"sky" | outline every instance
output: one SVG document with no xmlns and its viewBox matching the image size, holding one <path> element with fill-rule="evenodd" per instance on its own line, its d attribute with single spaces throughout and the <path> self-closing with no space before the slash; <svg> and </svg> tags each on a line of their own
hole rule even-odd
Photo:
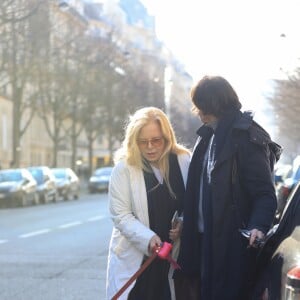
<svg viewBox="0 0 300 300">
<path fill-rule="evenodd" d="M 257 117 L 258 121 L 262 121 L 270 130 L 272 119 L 267 117 L 268 109 L 265 105 L 264 100 L 266 96 L 270 91 L 270 79 L 283 78 L 287 71 L 291 72 L 297 63 L 300 56 L 300 20 L 299 16 L 300 6 L 300 0 L 186 0 L 182 1 L 166 0 L 141 0 L 147 8 L 150 14 L 156 17 L 156 32 L 159 39 L 163 40 L 176 56 L 184 65 L 196 82 L 204 75 L 220 75 L 228 79 L 239 95 L 243 106 L 244 110 L 253 110 Z"/>
<path fill-rule="evenodd" d="M 272 90 L 271 79 L 286 78 L 286 73 L 291 71 L 299 64 L 300 52 L 300 0 L 161 0 L 140 0 L 146 7 L 150 15 L 155 16 L 157 37 L 165 43 L 192 76 L 195 82 L 205 75 L 222 75 L 231 83 L 238 94 L 243 106 L 243 110 L 252 110 L 255 114 L 255 118 L 268 130 L 273 130 L 274 116 L 270 115 L 266 100 Z"/>
</svg>

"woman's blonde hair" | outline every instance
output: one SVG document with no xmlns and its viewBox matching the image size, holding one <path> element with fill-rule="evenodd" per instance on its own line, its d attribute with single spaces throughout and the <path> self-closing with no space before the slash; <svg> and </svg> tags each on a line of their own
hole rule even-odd
<svg viewBox="0 0 300 300">
<path fill-rule="evenodd" d="M 165 141 L 165 149 L 158 163 L 159 168 L 171 192 L 172 192 L 169 183 L 169 158 L 168 154 L 171 153 L 178 154 L 189 153 L 189 150 L 182 145 L 178 144 L 171 124 L 167 116 L 161 109 L 154 107 L 145 107 L 136 111 L 129 119 L 125 132 L 125 136 L 120 149 L 116 153 L 114 159 L 115 163 L 123 159 L 128 164 L 147 171 L 148 169 L 147 165 L 144 160 L 139 149 L 137 141 L 142 128 L 152 122 L 157 122 L 161 129 L 163 137 Z"/>
</svg>

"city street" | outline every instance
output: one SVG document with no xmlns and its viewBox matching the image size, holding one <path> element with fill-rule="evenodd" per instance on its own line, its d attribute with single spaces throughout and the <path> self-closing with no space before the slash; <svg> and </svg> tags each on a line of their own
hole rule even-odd
<svg viewBox="0 0 300 300">
<path fill-rule="evenodd" d="M 112 223 L 108 215 L 107 194 L 84 194 L 77 200 L 20 208 L 4 209 L 0 210 L 0 300 L 105 300 L 105 279 L 107 252 Z"/>
</svg>

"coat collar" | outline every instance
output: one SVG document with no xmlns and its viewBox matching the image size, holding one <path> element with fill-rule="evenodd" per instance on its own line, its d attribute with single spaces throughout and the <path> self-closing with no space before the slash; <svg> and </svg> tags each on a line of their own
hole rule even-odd
<svg viewBox="0 0 300 300">
<path fill-rule="evenodd" d="M 252 126 L 253 122 L 253 113 L 250 111 L 240 112 L 242 111 L 237 111 L 232 126 L 232 134 L 236 131 L 251 131 Z M 214 169 L 215 168 L 230 157 L 237 150 L 237 146 L 234 140 L 233 135 L 229 135 L 232 137 L 224 140 L 224 144 L 220 150 L 219 154 L 216 158 L 214 165 Z M 206 141 L 211 137 L 212 128 L 206 125 L 202 125 L 198 130 L 197 133 L 199 136 L 198 144 L 199 143 Z M 259 140 L 260 134 L 255 131 L 256 133 L 253 138 Z M 222 126 L 222 122 L 220 122 L 219 125 Z"/>
<path fill-rule="evenodd" d="M 253 121 L 253 117 L 254 115 L 252 111 L 246 111 L 244 112 L 238 111 L 238 116 L 233 126 L 234 129 L 247 130 L 249 129 Z M 206 139 L 204 138 L 210 137 L 210 135 L 212 128 L 204 124 L 198 129 L 196 133 L 202 138 Z"/>
</svg>

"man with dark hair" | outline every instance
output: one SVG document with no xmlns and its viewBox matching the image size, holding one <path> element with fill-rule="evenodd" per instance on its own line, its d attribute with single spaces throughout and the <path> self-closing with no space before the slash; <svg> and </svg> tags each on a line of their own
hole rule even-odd
<svg viewBox="0 0 300 300">
<path fill-rule="evenodd" d="M 219 76 L 204 76 L 192 90 L 191 94 L 194 110 L 199 116 L 203 124 L 197 132 L 199 137 L 195 146 L 189 170 L 184 207 L 184 219 L 182 233 L 180 254 L 178 260 L 183 272 L 175 274 L 177 299 L 226 300 L 244 300 L 251 299 L 250 295 L 253 285 L 254 264 L 257 251 L 255 241 L 263 239 L 273 222 L 277 204 L 273 181 L 272 169 L 275 161 L 279 159 L 281 147 L 272 141 L 268 133 L 255 122 L 250 112 L 241 112 L 241 104 L 236 93 L 228 81 Z M 184 286 L 177 285 L 183 282 L 182 278 L 188 278 L 189 288 L 185 290 Z M 248 230 L 249 240 L 241 234 L 240 230 Z M 181 297 L 180 292 L 189 294 Z"/>
</svg>

